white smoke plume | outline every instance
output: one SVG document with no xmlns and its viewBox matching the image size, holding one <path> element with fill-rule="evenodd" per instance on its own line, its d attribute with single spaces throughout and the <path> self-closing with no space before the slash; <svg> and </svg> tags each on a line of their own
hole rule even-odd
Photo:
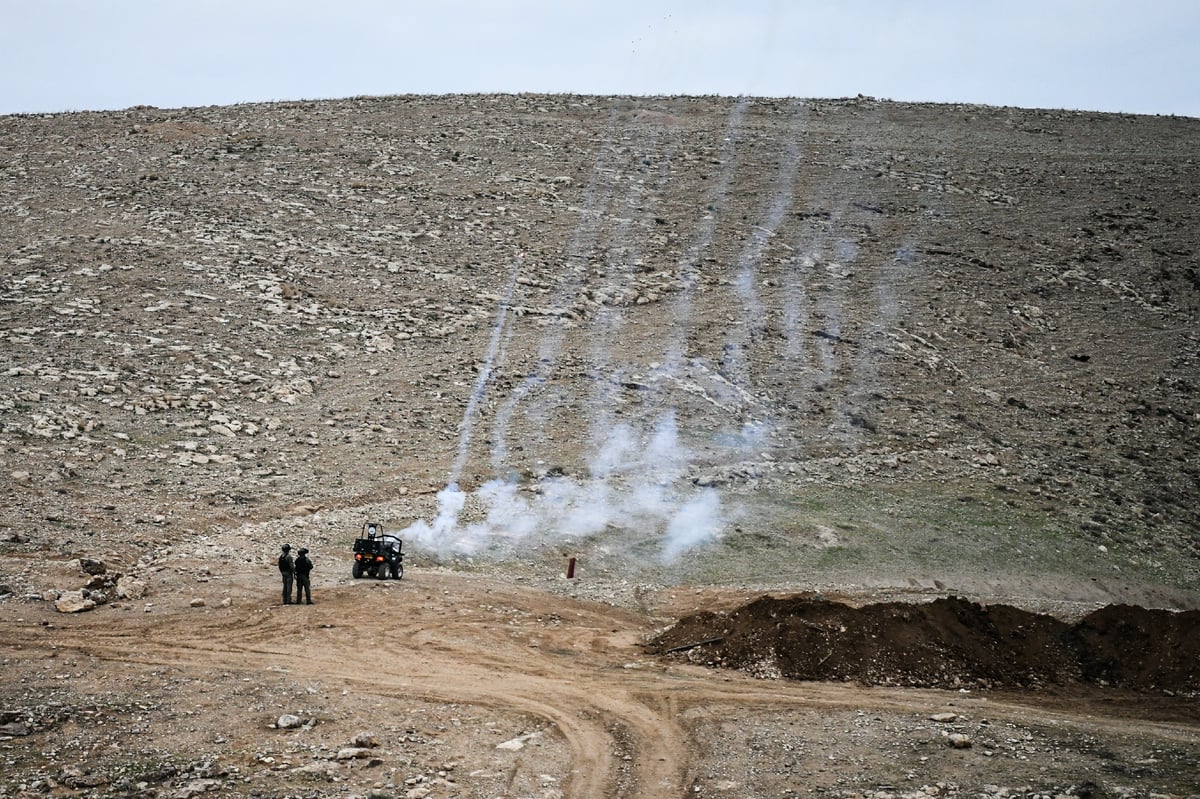
<svg viewBox="0 0 1200 799">
<path fill-rule="evenodd" d="M 426 548 L 441 552 L 455 550 L 455 541 L 459 534 L 458 527 L 458 517 L 465 503 L 466 496 L 453 482 L 440 491 L 437 496 L 438 504 L 437 514 L 431 523 L 419 519 L 402 532 L 405 537 L 413 539 Z"/>
<path fill-rule="evenodd" d="M 617 350 L 624 318 L 620 305 L 603 303 L 590 331 L 591 361 L 598 366 L 594 397 L 585 405 L 593 449 L 585 475 L 548 474 L 521 484 L 510 478 L 495 480 L 464 494 L 455 483 L 464 465 L 475 407 L 492 371 L 504 326 L 503 309 L 463 423 L 460 445 L 448 487 L 438 494 L 438 509 L 432 522 L 419 521 L 404 532 L 437 555 L 477 554 L 587 537 L 611 528 L 637 531 L 660 545 L 659 556 L 666 563 L 677 559 L 687 550 L 718 538 L 727 523 L 719 494 L 713 489 L 696 487 L 688 477 L 692 456 L 682 444 L 673 411 L 665 412 L 647 429 L 616 423 L 613 410 L 625 367 L 610 357 Z M 682 288 L 673 307 L 676 322 L 663 350 L 666 376 L 682 381 L 685 336 L 692 323 L 692 297 L 700 262 L 712 244 L 719 220 L 724 214 L 737 159 L 742 119 L 751 101 L 740 97 L 730 111 L 719 158 L 722 167 L 710 201 L 679 267 Z M 588 267 L 601 245 L 605 213 L 622 182 L 611 126 L 584 193 L 579 223 L 567 248 L 564 267 L 550 304 L 564 308 L 577 297 Z M 755 287 L 761 258 L 793 201 L 803 107 L 798 105 L 793 118 L 794 132 L 786 144 L 764 221 L 746 243 L 739 261 L 739 291 L 752 319 L 763 316 Z M 508 454 L 509 427 L 518 406 L 526 406 L 526 417 L 540 418 L 542 406 L 531 407 L 557 367 L 565 330 L 559 325 L 549 325 L 540 341 L 536 366 L 506 398 L 493 417 L 492 464 L 497 475 L 512 475 Z M 607 280 L 600 293 L 621 289 L 636 258 L 635 226 L 624 222 L 611 231 L 606 263 Z M 625 173 L 628 189 L 618 219 L 625 219 L 655 203 L 657 191 L 645 192 L 646 169 Z M 713 372 L 713 389 L 730 391 L 731 408 L 753 403 L 746 369 L 736 369 L 733 380 Z M 733 439 L 757 442 L 765 427 L 752 420 Z M 669 175 L 670 150 L 654 162 L 660 165 L 656 182 L 659 188 Z M 750 346 L 739 339 L 734 346 Z"/>
<path fill-rule="evenodd" d="M 669 564 L 686 551 L 719 538 L 726 522 L 719 495 L 713 489 L 693 487 L 686 474 L 691 455 L 680 443 L 674 415 L 666 413 L 651 430 L 640 433 L 626 425 L 616 427 L 606 446 L 591 458 L 588 474 L 582 476 L 548 475 L 526 485 L 496 479 L 467 494 L 452 484 L 438 494 L 438 510 L 432 522 L 419 520 L 401 533 L 437 556 L 476 555 L 586 538 L 611 528 L 636 529 L 660 541 L 659 558 Z"/>
<path fill-rule="evenodd" d="M 716 538 L 724 524 L 719 495 L 713 489 L 704 489 L 686 501 L 672 516 L 667 527 L 661 558 L 665 562 L 673 562 L 685 551 L 708 542 Z"/>
</svg>

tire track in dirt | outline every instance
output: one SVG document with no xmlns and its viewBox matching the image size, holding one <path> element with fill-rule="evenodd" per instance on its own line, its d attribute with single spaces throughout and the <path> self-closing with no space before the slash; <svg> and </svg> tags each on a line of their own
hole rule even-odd
<svg viewBox="0 0 1200 799">
<path fill-rule="evenodd" d="M 64 618 L 47 637 L 30 641 L 15 624 L 0 620 L 0 644 L 21 641 L 22 658 L 40 649 L 74 650 L 104 660 L 210 672 L 264 673 L 285 664 L 293 679 L 335 682 L 360 693 L 392 699 L 459 703 L 528 715 L 552 724 L 568 746 L 572 763 L 564 784 L 568 796 L 596 798 L 683 795 L 695 773 L 696 746 L 684 721 L 691 708 L 736 718 L 763 711 L 868 708 L 877 712 L 923 715 L 948 703 L 946 691 L 758 680 L 739 673 L 717 673 L 693 664 L 646 662 L 638 646 L 650 631 L 647 619 L 623 609 L 588 604 L 533 590 L 477 579 L 424 575 L 406 585 L 345 584 L 323 590 L 313 608 L 269 607 L 238 600 L 229 608 L 190 609 L 180 600 L 151 614 L 86 615 Z M 953 694 L 955 706 L 963 712 L 1096 731 L 1135 728 L 1156 737 L 1186 742 L 1195 738 L 1194 726 L 1143 719 L 1096 717 L 1069 700 L 1033 705 L 1017 696 Z M 627 763 L 618 756 L 623 748 L 633 756 Z M 363 625 L 371 625 L 371 637 L 363 637 Z"/>
<path fill-rule="evenodd" d="M 507 593 L 492 587 L 470 599 L 489 599 L 455 619 L 454 608 L 441 603 L 407 607 L 402 619 L 364 648 L 345 619 L 390 617 L 388 604 L 402 597 L 365 592 L 354 586 L 324 592 L 322 604 L 303 609 L 229 607 L 202 613 L 183 611 L 108 618 L 104 627 L 85 626 L 82 616 L 55 630 L 54 647 L 77 650 L 102 660 L 211 671 L 263 672 L 285 662 L 293 678 L 331 680 L 374 695 L 462 703 L 520 712 L 549 722 L 561 733 L 572 753 L 569 796 L 606 797 L 617 795 L 616 728 L 631 735 L 633 791 L 626 796 L 657 796 L 678 791 L 688 767 L 687 734 L 656 706 L 644 703 L 639 691 L 626 689 L 619 655 L 630 658 L 638 635 L 627 630 L 633 617 L 624 611 L 570 604 L 583 623 L 554 629 L 534 625 L 512 631 L 496 616 L 541 613 L 544 620 L 557 614 L 544 610 L 563 601 L 531 592 Z M 297 633 L 295 613 L 304 612 L 309 623 L 303 639 Z M 614 632 L 624 643 L 613 651 Z M 459 591 L 455 598 L 461 612 L 464 598 Z M 530 646 L 529 634 L 543 642 Z M 504 594 L 501 609 L 494 594 Z"/>
</svg>

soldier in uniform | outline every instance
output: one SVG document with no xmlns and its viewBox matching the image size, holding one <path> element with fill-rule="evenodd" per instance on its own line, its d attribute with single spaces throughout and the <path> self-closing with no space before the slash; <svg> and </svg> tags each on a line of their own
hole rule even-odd
<svg viewBox="0 0 1200 799">
<path fill-rule="evenodd" d="M 292 587 L 295 574 L 295 565 L 292 557 L 290 553 L 290 544 L 285 543 L 282 547 L 282 552 L 278 559 L 278 565 L 282 580 L 282 590 L 283 604 L 292 604 Z"/>
<path fill-rule="evenodd" d="M 300 604 L 302 596 L 306 599 L 306 604 L 312 604 L 310 581 L 310 576 L 313 566 L 312 561 L 307 557 L 308 550 L 300 547 L 294 565 L 296 580 L 296 602 Z"/>
</svg>

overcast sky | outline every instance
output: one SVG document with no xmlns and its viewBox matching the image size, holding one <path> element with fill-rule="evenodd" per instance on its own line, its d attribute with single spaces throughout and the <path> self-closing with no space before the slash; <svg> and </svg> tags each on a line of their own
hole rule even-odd
<svg viewBox="0 0 1200 799">
<path fill-rule="evenodd" d="M 507 92 L 610 94 L 700 94 L 817 97 L 871 96 L 894 99 L 1200 116 L 1200 0 L 606 0 L 158 0 L 0 0 L 0 113 L 120 109 L 142 103 L 167 108 L 261 101 L 400 94 Z"/>
</svg>

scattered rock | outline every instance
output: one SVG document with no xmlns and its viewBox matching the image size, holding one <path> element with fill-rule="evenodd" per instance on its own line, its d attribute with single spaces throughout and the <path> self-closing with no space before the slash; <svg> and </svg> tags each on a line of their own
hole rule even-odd
<svg viewBox="0 0 1200 799">
<path fill-rule="evenodd" d="M 527 733 L 512 739 L 508 740 L 496 745 L 495 749 L 509 751 L 518 751 L 524 748 L 526 742 L 539 736 L 540 732 L 536 732 Z"/>
<path fill-rule="evenodd" d="M 301 718 L 292 714 L 284 714 L 279 716 L 274 726 L 279 729 L 293 729 L 301 727 L 303 723 Z"/>
<path fill-rule="evenodd" d="M 79 567 L 86 573 L 95 576 L 105 574 L 107 570 L 106 565 L 102 560 L 84 557 L 79 559 Z"/>
<path fill-rule="evenodd" d="M 173 799 L 191 799 L 209 792 L 217 791 L 221 788 L 222 784 L 221 780 L 211 779 L 195 779 L 168 794 Z"/>
<path fill-rule="evenodd" d="M 109 784 L 108 778 L 102 774 L 92 772 L 84 773 L 78 773 L 78 769 L 65 770 L 61 780 L 67 785 L 72 788 L 83 790 L 95 788 Z"/>
<path fill-rule="evenodd" d="M 362 731 L 355 735 L 352 743 L 353 747 L 370 748 L 378 747 L 378 741 L 374 733 Z"/>
<path fill-rule="evenodd" d="M 74 613 L 91 610 L 97 606 L 97 603 L 89 597 L 85 596 L 82 590 L 76 591 L 69 591 L 61 593 L 55 601 L 55 606 L 58 611 L 62 613 Z"/>
<path fill-rule="evenodd" d="M 0 725 L 0 736 L 22 737 L 31 734 L 32 729 L 27 723 L 18 721 L 12 721 Z"/>
<path fill-rule="evenodd" d="M 327 781 L 332 781 L 339 773 L 339 765 L 325 761 L 315 761 L 291 769 L 291 773 L 304 776 L 323 779 Z"/>
<path fill-rule="evenodd" d="M 371 757 L 372 751 L 369 747 L 356 747 L 345 747 L 339 750 L 335 756 L 337 760 L 346 760 Z"/>
<path fill-rule="evenodd" d="M 147 584 L 143 581 L 130 576 L 123 576 L 117 580 L 116 587 L 116 596 L 121 599 L 134 600 L 143 598 L 146 594 L 147 588 Z"/>
</svg>

